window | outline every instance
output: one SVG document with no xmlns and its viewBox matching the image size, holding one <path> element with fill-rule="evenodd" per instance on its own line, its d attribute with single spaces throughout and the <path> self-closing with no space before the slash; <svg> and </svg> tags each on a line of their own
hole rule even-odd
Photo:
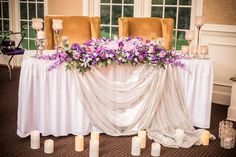
<svg viewBox="0 0 236 157">
<path fill-rule="evenodd" d="M 0 3 L 0 10 L 1 8 L 0 13 L 0 31 L 8 31 L 10 30 L 9 19 L 9 5 L 8 0 L 1 0 Z M 2 34 L 4 33 L 0 34 L 0 38 L 2 38 L 4 34 Z"/>
<path fill-rule="evenodd" d="M 22 46 L 27 49 L 35 49 L 35 41 L 36 33 L 34 29 L 32 29 L 32 24 L 31 19 L 34 18 L 44 18 L 44 0 L 20 0 L 20 25 L 21 31 L 25 33 L 25 38 L 22 43 Z"/>
<path fill-rule="evenodd" d="M 173 41 L 172 46 L 177 49 L 181 49 L 181 45 L 187 45 L 187 42 L 184 37 L 185 35 L 185 31 L 190 29 L 194 27 L 193 23 L 195 15 L 202 15 L 203 0 L 83 0 L 83 15 L 92 16 L 101 16 L 101 35 L 104 37 L 111 37 L 118 32 L 118 27 L 117 22 L 118 16 L 124 16 L 147 17 L 152 17 L 173 18 L 175 22 L 174 26 Z M 124 8 L 129 7 L 126 9 Z"/>
<path fill-rule="evenodd" d="M 151 11 L 151 16 L 154 17 L 169 18 L 173 18 L 174 20 L 174 26 L 173 39 L 172 46 L 176 48 L 177 49 L 181 49 L 181 45 L 187 45 L 187 42 L 184 37 L 185 35 L 185 31 L 190 29 L 190 21 L 192 4 L 192 0 L 152 0 Z"/>
<path fill-rule="evenodd" d="M 101 26 L 101 36 L 104 37 L 111 38 L 115 36 L 113 35 L 118 35 L 118 18 L 121 17 L 125 16 L 126 17 L 132 17 L 134 14 L 134 0 L 101 0 L 100 7 Z"/>
</svg>

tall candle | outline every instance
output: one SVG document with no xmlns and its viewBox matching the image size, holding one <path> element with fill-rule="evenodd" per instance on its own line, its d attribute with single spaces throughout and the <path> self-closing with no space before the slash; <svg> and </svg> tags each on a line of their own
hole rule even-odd
<svg viewBox="0 0 236 157">
<path fill-rule="evenodd" d="M 47 139 L 46 141 L 45 139 L 44 146 L 44 152 L 48 154 L 50 154 L 54 152 L 54 141 L 51 139 Z"/>
<path fill-rule="evenodd" d="M 152 143 L 151 148 L 151 155 L 155 157 L 158 156 L 160 156 L 161 146 L 159 143 Z"/>
<path fill-rule="evenodd" d="M 89 148 L 90 146 L 89 151 L 89 157 L 99 157 L 99 141 L 96 139 L 90 139 L 90 141 Z"/>
<path fill-rule="evenodd" d="M 57 19 L 53 19 L 53 27 L 52 25 L 53 29 L 53 30 L 58 31 L 56 30 L 61 30 L 63 28 L 62 24 L 62 20 Z"/>
<path fill-rule="evenodd" d="M 95 139 L 99 140 L 99 132 L 96 131 L 92 131 L 91 134 L 91 139 Z"/>
<path fill-rule="evenodd" d="M 137 136 L 133 137 L 132 138 L 132 142 L 131 151 L 131 155 L 135 156 L 139 156 L 140 154 L 140 148 L 141 142 L 139 137 Z"/>
<path fill-rule="evenodd" d="M 81 135 L 79 135 L 75 137 L 75 151 L 76 151 L 80 152 L 84 150 L 84 137 Z"/>
<path fill-rule="evenodd" d="M 176 129 L 175 134 L 175 140 L 178 145 L 182 144 L 183 142 L 184 134 L 184 130 L 180 129 Z"/>
<path fill-rule="evenodd" d="M 31 137 L 30 135 L 31 141 L 31 149 L 39 149 L 40 147 L 40 132 L 37 130 L 35 130 L 31 132 Z"/>
<path fill-rule="evenodd" d="M 141 146 L 140 144 L 141 149 L 145 148 L 146 146 L 146 131 L 139 131 L 138 133 L 138 137 L 139 137 L 141 141 Z"/>
<path fill-rule="evenodd" d="M 201 137 L 201 141 L 202 145 L 209 145 L 210 133 L 210 132 L 206 130 L 202 133 Z"/>
</svg>

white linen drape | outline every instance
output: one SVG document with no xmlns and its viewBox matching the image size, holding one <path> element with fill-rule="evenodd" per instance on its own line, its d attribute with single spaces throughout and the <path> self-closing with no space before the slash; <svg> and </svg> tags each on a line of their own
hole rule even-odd
<svg viewBox="0 0 236 157">
<path fill-rule="evenodd" d="M 106 110 L 115 110 L 112 112 L 102 112 L 110 115 L 103 116 L 106 118 L 114 116 L 106 121 L 117 124 L 111 128 L 118 129 L 114 134 L 132 134 L 143 128 L 147 128 L 149 137 L 167 146 L 176 147 L 176 145 L 173 141 L 173 134 L 174 128 L 181 128 L 188 132 L 184 143 L 181 147 L 187 147 L 193 144 L 199 136 L 201 131 L 194 131 L 188 121 L 187 116 L 175 116 L 185 113 L 185 109 L 181 110 L 182 100 L 176 101 L 179 96 L 174 95 L 179 88 L 179 86 L 183 87 L 184 100 L 187 105 L 189 115 L 195 126 L 202 127 L 209 127 L 211 107 L 212 75 L 212 60 L 183 60 L 187 68 L 190 72 L 180 69 L 173 69 L 170 66 L 167 70 L 159 69 L 150 65 L 139 65 L 135 67 L 128 65 L 113 65 L 106 67 L 92 69 L 91 74 L 87 73 L 83 76 L 71 70 L 65 70 L 65 66 L 61 65 L 56 69 L 49 71 L 47 69 L 52 63 L 52 61 L 41 60 L 31 57 L 36 51 L 26 51 L 22 64 L 19 85 L 18 111 L 17 126 L 17 135 L 21 137 L 25 137 L 29 135 L 32 130 L 38 130 L 44 135 L 65 136 L 69 134 L 80 134 L 85 135 L 94 130 L 101 131 L 95 123 L 89 116 L 80 97 L 83 92 L 78 93 L 77 83 L 82 87 L 79 91 L 92 89 L 96 96 L 101 95 L 105 100 Z M 162 96 L 151 97 L 156 95 L 149 90 L 158 91 L 164 90 L 166 94 L 162 93 Z M 76 81 L 76 77 L 84 79 L 89 76 L 88 83 L 94 80 L 95 84 L 87 84 L 85 79 Z M 92 96 L 82 100 L 92 99 L 90 103 L 96 100 L 100 103 L 100 98 Z M 149 110 L 143 114 L 150 119 L 139 116 L 137 116 L 145 110 Z M 180 85 L 175 77 L 177 71 L 181 81 Z M 150 115 L 153 111 L 147 109 L 156 108 L 155 116 Z M 98 104 L 91 104 L 95 107 L 89 107 L 92 109 L 99 108 Z M 141 118 L 143 123 L 133 120 Z M 186 124 L 184 128 L 181 122 L 186 120 Z M 111 85 L 115 85 L 115 89 L 109 89 Z M 146 107 L 140 104 L 151 104 Z M 167 125 L 173 125 L 170 130 Z M 164 82 L 162 78 L 166 81 L 162 84 L 157 82 Z M 155 105 L 150 101 L 155 100 Z M 148 84 L 144 88 L 144 82 Z M 166 104 L 172 104 L 165 108 Z M 147 93 L 142 94 L 146 89 Z M 140 84 L 136 86 L 138 80 Z M 151 82 L 156 80 L 156 84 Z M 122 92 L 117 92 L 118 88 Z M 171 123 L 166 123 L 167 119 Z M 108 90 L 104 92 L 103 88 Z M 133 125 L 128 127 L 129 123 Z"/>
<path fill-rule="evenodd" d="M 166 70 L 161 68 L 154 67 L 151 65 L 139 65 L 130 69 L 133 71 L 126 75 L 126 78 L 123 78 L 122 81 L 114 80 L 113 77 L 106 77 L 106 73 L 102 73 L 102 70 L 98 70 L 94 67 L 91 72 L 86 72 L 83 76 L 80 72 L 75 71 L 79 96 L 82 103 L 93 125 L 97 127 L 107 134 L 114 136 L 127 135 L 131 135 L 137 133 L 137 130 L 146 129 L 149 137 L 162 144 L 169 147 L 184 147 L 186 148 L 198 143 L 200 136 L 202 130 L 196 131 L 188 117 L 188 113 L 183 100 L 182 90 L 179 86 L 180 82 L 176 67 L 168 66 Z M 179 128 L 183 129 L 186 133 L 183 144 L 177 145 L 174 139 L 175 130 Z M 117 69 L 119 69 L 118 65 L 113 65 L 112 68 Z M 129 65 L 121 65 L 125 67 Z"/>
</svg>

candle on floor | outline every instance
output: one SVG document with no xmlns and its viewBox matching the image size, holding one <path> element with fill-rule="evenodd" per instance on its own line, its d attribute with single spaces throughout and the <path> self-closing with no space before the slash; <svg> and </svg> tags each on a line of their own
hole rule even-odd
<svg viewBox="0 0 236 157">
<path fill-rule="evenodd" d="M 209 145 L 210 133 L 210 132 L 206 130 L 202 133 L 201 137 L 201 141 L 202 145 Z"/>
<path fill-rule="evenodd" d="M 99 141 L 96 139 L 92 139 L 91 137 L 89 147 L 89 157 L 99 157 Z"/>
<path fill-rule="evenodd" d="M 152 143 L 151 150 L 151 155 L 155 157 L 160 156 L 161 146 L 159 143 Z"/>
<path fill-rule="evenodd" d="M 35 130 L 31 132 L 31 137 L 30 135 L 31 141 L 31 149 L 39 149 L 40 147 L 40 132 L 37 130 Z"/>
<path fill-rule="evenodd" d="M 176 129 L 175 134 L 175 140 L 178 145 L 182 144 L 183 143 L 184 135 L 184 130 L 180 129 Z"/>
<path fill-rule="evenodd" d="M 48 154 L 50 154 L 54 152 L 54 141 L 51 139 L 47 139 L 46 141 L 45 139 L 44 146 L 44 152 Z"/>
<path fill-rule="evenodd" d="M 131 151 L 131 155 L 135 156 L 139 156 L 140 154 L 140 148 L 141 142 L 139 137 L 137 136 L 133 137 L 132 138 L 132 142 Z"/>
<path fill-rule="evenodd" d="M 139 139 L 140 137 L 141 143 L 141 147 L 140 145 L 141 149 L 142 149 L 146 147 L 146 131 L 139 131 L 138 134 Z"/>
<path fill-rule="evenodd" d="M 84 137 L 81 135 L 79 135 L 75 137 L 75 151 L 76 151 L 80 152 L 84 150 Z"/>
<path fill-rule="evenodd" d="M 91 134 L 91 139 L 95 139 L 99 140 L 99 132 L 96 131 L 92 131 Z"/>
</svg>

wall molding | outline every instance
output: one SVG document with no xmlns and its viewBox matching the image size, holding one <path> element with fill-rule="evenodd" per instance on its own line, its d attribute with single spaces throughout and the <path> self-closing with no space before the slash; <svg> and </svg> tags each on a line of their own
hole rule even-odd
<svg viewBox="0 0 236 157">
<path fill-rule="evenodd" d="M 229 47 L 228 46 L 232 47 L 236 47 L 236 44 L 232 44 L 220 42 L 208 42 L 208 45 L 214 45 L 225 46 Z"/>
<path fill-rule="evenodd" d="M 208 24 L 206 24 L 202 27 L 201 32 L 201 43 L 204 45 L 208 45 L 209 47 L 209 55 L 212 60 L 213 60 L 214 78 L 214 83 L 212 100 L 213 102 L 218 104 L 229 105 L 230 103 L 232 84 L 230 80 L 229 79 L 230 77 L 236 74 L 235 59 L 236 61 L 236 26 L 230 25 Z"/>
<path fill-rule="evenodd" d="M 221 32 L 228 33 L 226 32 L 232 33 L 236 33 L 236 26 L 234 25 L 229 25 L 213 24 L 205 24 L 201 29 L 202 31 L 217 32 Z"/>
</svg>

